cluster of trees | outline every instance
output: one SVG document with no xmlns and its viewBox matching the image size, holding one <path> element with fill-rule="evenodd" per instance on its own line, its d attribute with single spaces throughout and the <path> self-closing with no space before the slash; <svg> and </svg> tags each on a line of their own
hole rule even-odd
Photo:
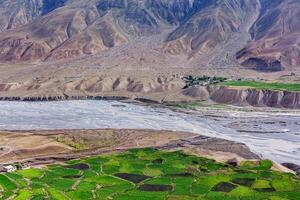
<svg viewBox="0 0 300 200">
<path fill-rule="evenodd" d="M 195 86 L 205 86 L 213 84 L 215 84 L 223 82 L 227 80 L 227 78 L 221 77 L 212 77 L 204 75 L 202 76 L 194 76 L 190 75 L 186 77 L 184 77 L 184 81 L 186 82 L 186 87 L 185 85 L 184 89 L 187 88 Z"/>
</svg>

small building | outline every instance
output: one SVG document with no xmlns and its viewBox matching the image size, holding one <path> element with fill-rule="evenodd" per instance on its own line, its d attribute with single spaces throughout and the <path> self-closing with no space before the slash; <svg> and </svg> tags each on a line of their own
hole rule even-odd
<svg viewBox="0 0 300 200">
<path fill-rule="evenodd" d="M 3 167 L 8 171 L 6 172 L 13 172 L 17 170 L 17 168 L 15 166 L 11 165 L 8 165 L 6 166 Z"/>
</svg>

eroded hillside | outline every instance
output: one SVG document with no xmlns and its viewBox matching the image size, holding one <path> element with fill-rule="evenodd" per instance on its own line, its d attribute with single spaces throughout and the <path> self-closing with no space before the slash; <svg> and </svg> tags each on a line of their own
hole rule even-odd
<svg viewBox="0 0 300 200">
<path fill-rule="evenodd" d="M 119 0 L 58 0 L 54 1 L 44 0 L 17 1 L 13 0 L 2 0 L 0 10 L 1 17 L 0 24 L 0 97 L 20 97 L 32 96 L 36 97 L 75 96 L 103 96 L 110 95 L 136 97 L 140 95 L 144 97 L 154 93 L 155 99 L 161 100 L 181 90 L 183 86 L 182 77 L 193 74 L 198 75 L 219 76 L 237 79 L 241 78 L 288 81 L 300 81 L 298 74 L 300 60 L 299 45 L 299 2 L 295 0 L 254 0 Z"/>
<path fill-rule="evenodd" d="M 258 10 L 258 2 L 247 0 L 230 0 L 222 1 L 216 0 L 206 1 L 202 0 L 192 1 L 186 0 L 182 1 L 174 0 L 170 1 L 162 0 L 115 0 L 111 1 L 103 0 L 98 1 L 68 0 L 59 0 L 55 1 L 41 0 L 18 2 L 11 0 L 5 0 L 2 4 L 10 5 L 3 8 L 2 33 L 0 37 L 0 62 L 12 63 L 50 61 L 96 54 L 111 49 L 114 53 L 115 47 L 126 48 L 125 44 L 134 43 L 138 40 L 150 37 L 154 43 L 158 37 L 164 39 L 153 48 L 159 48 L 160 53 L 166 56 L 174 56 L 182 57 L 187 63 L 193 58 L 197 58 L 201 55 L 212 52 L 232 39 L 232 35 L 245 33 L 247 28 L 243 25 L 253 22 L 251 15 Z M 151 49 L 145 44 L 144 49 Z M 242 38 L 244 43 L 248 38 Z"/>
</svg>

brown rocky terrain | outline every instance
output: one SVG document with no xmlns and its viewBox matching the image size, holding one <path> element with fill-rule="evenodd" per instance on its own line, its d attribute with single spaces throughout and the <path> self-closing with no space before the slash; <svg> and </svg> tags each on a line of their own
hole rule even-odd
<svg viewBox="0 0 300 200">
<path fill-rule="evenodd" d="M 27 1 L 5 0 L 1 2 L 0 41 L 0 61 L 6 63 L 32 63 L 59 60 L 69 58 L 78 58 L 84 55 L 102 54 L 106 50 L 113 54 L 119 51 L 135 51 L 140 40 L 147 41 L 142 48 L 145 54 L 151 54 L 157 59 L 180 57 L 182 62 L 176 64 L 183 66 L 211 68 L 227 67 L 227 68 L 243 66 L 252 69 L 263 71 L 297 70 L 299 63 L 299 46 L 298 42 L 299 24 L 299 2 L 295 0 L 278 0 L 274 1 L 268 0 L 228 0 L 224 1 L 216 0 L 205 1 L 201 0 L 190 1 L 186 0 L 182 1 L 148 0 L 139 1 L 135 0 L 95 0 L 91 1 L 75 0 L 33 0 Z M 138 60 L 143 61 L 144 57 L 132 57 L 128 64 L 134 64 Z M 168 63 L 173 66 L 175 62 L 168 61 L 164 64 L 168 68 Z M 109 67 L 115 66 L 111 62 L 106 61 Z M 114 59 L 108 56 L 105 60 Z"/>
<path fill-rule="evenodd" d="M 247 0 L 231 0 L 221 1 L 217 0 L 207 1 L 200 0 L 196 1 L 185 1 L 146 0 L 142 1 L 132 0 L 115 0 L 111 1 L 103 0 L 84 1 L 80 0 L 73 1 L 61 0 L 50 1 L 46 0 L 35 0 L 18 2 L 14 0 L 7 0 L 2 3 L 10 5 L 3 8 L 2 34 L 0 36 L 0 61 L 8 63 L 36 62 L 78 57 L 82 55 L 88 55 L 95 54 L 114 47 L 126 48 L 124 44 L 134 43 L 139 39 L 143 39 L 155 35 L 152 41 L 164 33 L 163 41 L 155 48 L 161 48 L 159 53 L 181 56 L 187 61 L 198 54 L 205 54 L 213 50 L 221 44 L 231 39 L 233 33 L 241 33 L 246 30 L 245 24 L 250 24 L 254 19 L 248 17 L 258 10 L 258 2 Z"/>
<path fill-rule="evenodd" d="M 201 101 L 212 101 L 217 103 L 244 106 L 268 107 L 287 108 L 300 109 L 300 93 L 296 92 L 281 91 L 263 90 L 247 88 L 240 88 L 220 86 L 211 86 L 213 87 L 207 86 L 209 87 L 195 87 L 184 90 L 182 92 L 183 95 L 188 96 Z"/>
<path fill-rule="evenodd" d="M 228 104 L 240 106 L 271 107 L 296 109 L 300 109 L 300 93 L 298 92 L 263 90 L 251 88 L 235 87 L 228 87 L 220 85 L 197 86 L 184 89 L 185 83 L 181 78 L 175 75 L 171 76 L 161 75 L 157 74 L 153 75 L 151 70 L 148 76 L 140 74 L 133 76 L 126 75 L 115 77 L 112 75 L 104 75 L 85 77 L 66 77 L 46 78 L 43 77 L 24 82 L 20 82 L 4 83 L 0 84 L 0 100 L 19 101 L 48 101 L 71 100 L 134 100 L 151 103 L 161 103 L 199 101 L 204 101 L 210 103 Z"/>
<path fill-rule="evenodd" d="M 107 153 L 117 151 L 123 151 L 132 148 L 136 148 L 153 147 L 171 150 L 181 149 L 224 162 L 234 158 L 238 160 L 253 159 L 259 159 L 259 157 L 250 151 L 246 145 L 225 140 L 205 137 L 190 133 L 166 131 L 140 130 L 117 130 L 108 129 L 104 130 L 66 130 L 44 131 L 2 131 L 0 135 L 1 140 L 0 145 L 0 163 L 7 163 L 22 162 L 31 165 L 36 165 L 47 164 L 60 161 L 77 158 L 90 155 L 98 155 L 102 153 Z"/>
<path fill-rule="evenodd" d="M 276 1 L 261 0 L 261 13 L 259 17 L 253 25 L 250 30 L 253 40 L 243 49 L 237 53 L 237 57 L 242 65 L 258 70 L 267 71 L 280 71 L 286 69 L 291 69 L 295 70 L 299 65 L 299 57 L 300 53 L 299 36 L 300 29 L 299 22 L 300 11 L 299 13 L 300 3 L 298 0 L 274 0 Z"/>
<path fill-rule="evenodd" d="M 151 70 L 138 73 L 131 75 L 131 71 L 120 76 L 115 76 L 119 74 L 109 72 L 105 74 L 86 75 L 86 71 L 76 70 L 73 74 L 68 70 L 55 68 L 42 73 L 51 73 L 53 77 L 42 76 L 39 70 L 32 70 L 37 78 L 33 79 L 27 80 L 28 76 L 32 76 L 32 74 L 20 73 L 15 81 L 10 77 L 6 77 L 10 83 L 0 83 L 0 100 L 11 100 L 15 101 L 19 100 L 28 101 L 48 101 L 85 99 L 106 100 L 135 100 L 152 103 L 184 102 L 191 101 L 204 101 L 214 103 L 229 104 L 241 106 L 291 108 L 300 109 L 300 93 L 298 92 L 263 90 L 238 87 L 239 88 L 215 85 L 192 87 L 184 89 L 185 83 L 179 74 L 168 75 L 155 73 Z"/>
<path fill-rule="evenodd" d="M 216 102 L 255 105 L 275 105 L 294 108 L 298 106 L 297 94 L 288 94 L 282 91 L 279 95 L 263 91 L 238 91 L 226 90 L 226 99 L 220 100 L 217 94 L 223 94 L 219 91 L 215 93 L 204 91 L 182 91 L 184 84 L 180 77 L 191 74 L 256 79 L 290 81 L 299 82 L 299 64 L 298 39 L 299 23 L 298 16 L 299 4 L 297 0 L 224 0 L 141 0 L 51 0 L 2 0 L 0 4 L 0 64 L 0 99 L 41 99 L 46 100 L 75 98 L 114 96 L 135 99 L 150 99 L 155 101 L 208 99 Z M 245 93 L 251 93 L 250 97 L 244 98 Z"/>
</svg>

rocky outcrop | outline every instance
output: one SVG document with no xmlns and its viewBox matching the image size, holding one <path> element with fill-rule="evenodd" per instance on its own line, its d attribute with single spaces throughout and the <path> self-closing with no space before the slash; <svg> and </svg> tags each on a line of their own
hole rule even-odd
<svg viewBox="0 0 300 200">
<path fill-rule="evenodd" d="M 185 148 L 202 149 L 209 150 L 215 152 L 226 152 L 235 154 L 241 157 L 249 160 L 250 159 L 260 159 L 260 157 L 254 153 L 250 151 L 250 150 L 245 144 L 241 143 L 234 142 L 222 139 L 214 138 L 203 136 L 198 136 L 189 139 L 185 139 L 174 141 L 172 141 L 159 148 L 166 150 L 169 150 L 178 148 L 185 149 Z"/>
<path fill-rule="evenodd" d="M 297 108 L 300 108 L 300 93 L 295 92 L 279 91 L 264 90 L 250 89 L 241 89 L 233 88 L 221 87 L 211 94 L 211 99 L 217 103 L 221 103 L 239 105 L 263 106 L 272 107 Z"/>
<path fill-rule="evenodd" d="M 210 100 L 217 103 L 226 104 L 245 106 L 268 107 L 298 108 L 299 110 L 300 106 L 300 93 L 296 92 L 281 91 L 263 90 L 247 88 L 237 88 L 221 86 L 209 86 L 207 87 L 196 87 L 192 89 L 187 89 L 182 92 L 182 94 L 192 97 L 199 100 Z M 195 91 L 191 94 L 190 91 Z"/>
<path fill-rule="evenodd" d="M 300 166 L 292 163 L 283 163 L 282 165 L 295 172 L 296 172 L 297 175 L 300 176 Z"/>
<path fill-rule="evenodd" d="M 283 67 L 280 60 L 273 60 L 269 58 L 250 58 L 240 63 L 244 66 L 250 69 L 254 69 L 258 71 L 271 72 L 282 71 L 283 69 Z M 240 58 L 239 54 L 243 55 L 241 54 L 245 53 L 242 51 L 240 52 L 239 52 L 237 57 L 238 59 Z"/>
<path fill-rule="evenodd" d="M 203 101 L 208 100 L 210 95 L 209 92 L 206 87 L 193 87 L 185 89 L 182 93 L 183 95 L 188 96 L 193 98 L 197 98 L 198 100 Z"/>
</svg>

